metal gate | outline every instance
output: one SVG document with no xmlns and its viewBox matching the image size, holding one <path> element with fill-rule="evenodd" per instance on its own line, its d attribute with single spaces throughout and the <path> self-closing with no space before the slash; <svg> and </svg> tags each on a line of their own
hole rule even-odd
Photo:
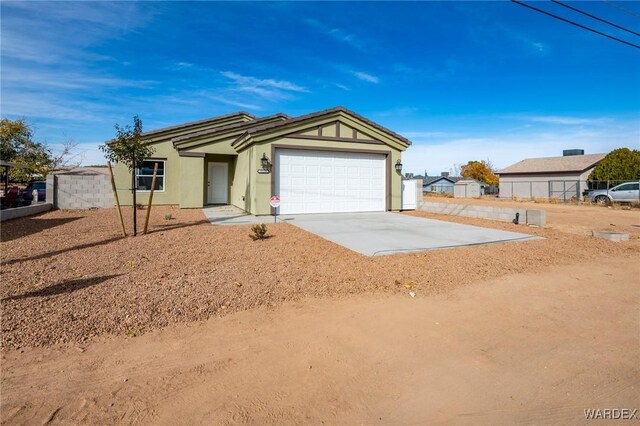
<svg viewBox="0 0 640 426">
<path fill-rule="evenodd" d="M 567 201 L 575 201 L 580 199 L 580 181 L 553 181 L 549 181 L 549 199 L 555 199 L 566 202 Z"/>
<path fill-rule="evenodd" d="M 402 180 L 402 210 L 415 210 L 417 203 L 417 180 Z"/>
</svg>

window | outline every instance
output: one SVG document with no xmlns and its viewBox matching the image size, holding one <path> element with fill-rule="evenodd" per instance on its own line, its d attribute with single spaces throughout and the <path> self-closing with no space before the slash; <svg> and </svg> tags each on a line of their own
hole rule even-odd
<svg viewBox="0 0 640 426">
<path fill-rule="evenodd" d="M 619 187 L 615 188 L 615 191 L 622 191 L 637 190 L 639 186 L 639 184 L 636 184 L 631 183 L 627 184 L 621 185 Z"/>
<path fill-rule="evenodd" d="M 147 161 L 143 161 L 136 169 L 136 182 L 137 190 L 142 191 L 150 191 L 153 175 L 154 166 L 157 162 L 158 168 L 156 178 L 155 191 L 164 191 L 165 167 L 165 161 L 161 160 L 149 160 Z"/>
</svg>

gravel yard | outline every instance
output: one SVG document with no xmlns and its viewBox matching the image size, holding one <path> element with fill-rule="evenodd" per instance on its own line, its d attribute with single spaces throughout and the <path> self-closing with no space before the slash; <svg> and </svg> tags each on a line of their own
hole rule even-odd
<svg viewBox="0 0 640 426">
<path fill-rule="evenodd" d="M 426 201 L 446 203 L 480 205 L 509 208 L 546 210 L 547 228 L 559 230 L 563 232 L 581 235 L 591 235 L 592 230 L 600 230 L 625 232 L 640 238 L 640 211 L 636 208 L 631 208 L 627 205 L 599 206 L 585 203 L 580 205 L 569 203 L 557 203 L 526 201 L 517 201 L 506 199 L 495 198 L 487 196 L 480 199 L 473 199 L 451 198 L 426 195 L 422 198 Z"/>
<path fill-rule="evenodd" d="M 35 217 L 19 219 L 3 223 L 1 230 L 2 350 L 67 343 L 82 343 L 103 335 L 136 335 L 171 324 L 201 320 L 263 305 L 268 307 L 311 296 L 336 298 L 367 292 L 405 293 L 415 291 L 418 296 L 441 293 L 482 280 L 522 272 L 536 272 L 553 265 L 584 263 L 596 262 L 600 258 L 639 258 L 640 242 L 635 234 L 630 242 L 615 243 L 563 231 L 557 227 L 540 229 L 482 220 L 415 213 L 410 214 L 539 235 L 543 240 L 379 257 L 365 257 L 287 224 L 267 224 L 269 239 L 255 242 L 249 238 L 250 226 L 213 226 L 206 221 L 201 210 L 181 210 L 170 206 L 153 209 L 149 235 L 121 238 L 113 209 L 89 211 L 54 211 Z M 168 212 L 175 217 L 171 220 L 163 219 Z M 145 211 L 138 211 L 141 224 Z M 125 219 L 132 212 L 125 209 Z"/>
</svg>

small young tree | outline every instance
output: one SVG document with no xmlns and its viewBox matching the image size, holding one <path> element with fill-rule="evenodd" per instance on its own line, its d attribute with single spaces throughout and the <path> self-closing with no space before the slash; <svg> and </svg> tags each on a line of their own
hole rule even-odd
<svg viewBox="0 0 640 426">
<path fill-rule="evenodd" d="M 142 122 L 136 114 L 133 118 L 133 127 L 126 125 L 124 128 L 115 123 L 116 136 L 115 139 L 99 147 L 104 153 L 106 158 L 113 163 L 119 162 L 127 166 L 131 173 L 132 190 L 133 220 L 133 235 L 137 236 L 136 205 L 136 166 L 152 155 L 154 151 L 152 147 L 142 140 Z"/>
</svg>

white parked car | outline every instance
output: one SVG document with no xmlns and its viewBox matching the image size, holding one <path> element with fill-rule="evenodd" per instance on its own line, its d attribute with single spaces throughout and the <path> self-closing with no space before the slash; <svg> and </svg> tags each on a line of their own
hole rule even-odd
<svg viewBox="0 0 640 426">
<path fill-rule="evenodd" d="M 590 200 L 599 204 L 607 204 L 613 202 L 636 202 L 640 201 L 640 182 L 626 182 L 609 189 L 596 190 L 588 194 Z"/>
</svg>

